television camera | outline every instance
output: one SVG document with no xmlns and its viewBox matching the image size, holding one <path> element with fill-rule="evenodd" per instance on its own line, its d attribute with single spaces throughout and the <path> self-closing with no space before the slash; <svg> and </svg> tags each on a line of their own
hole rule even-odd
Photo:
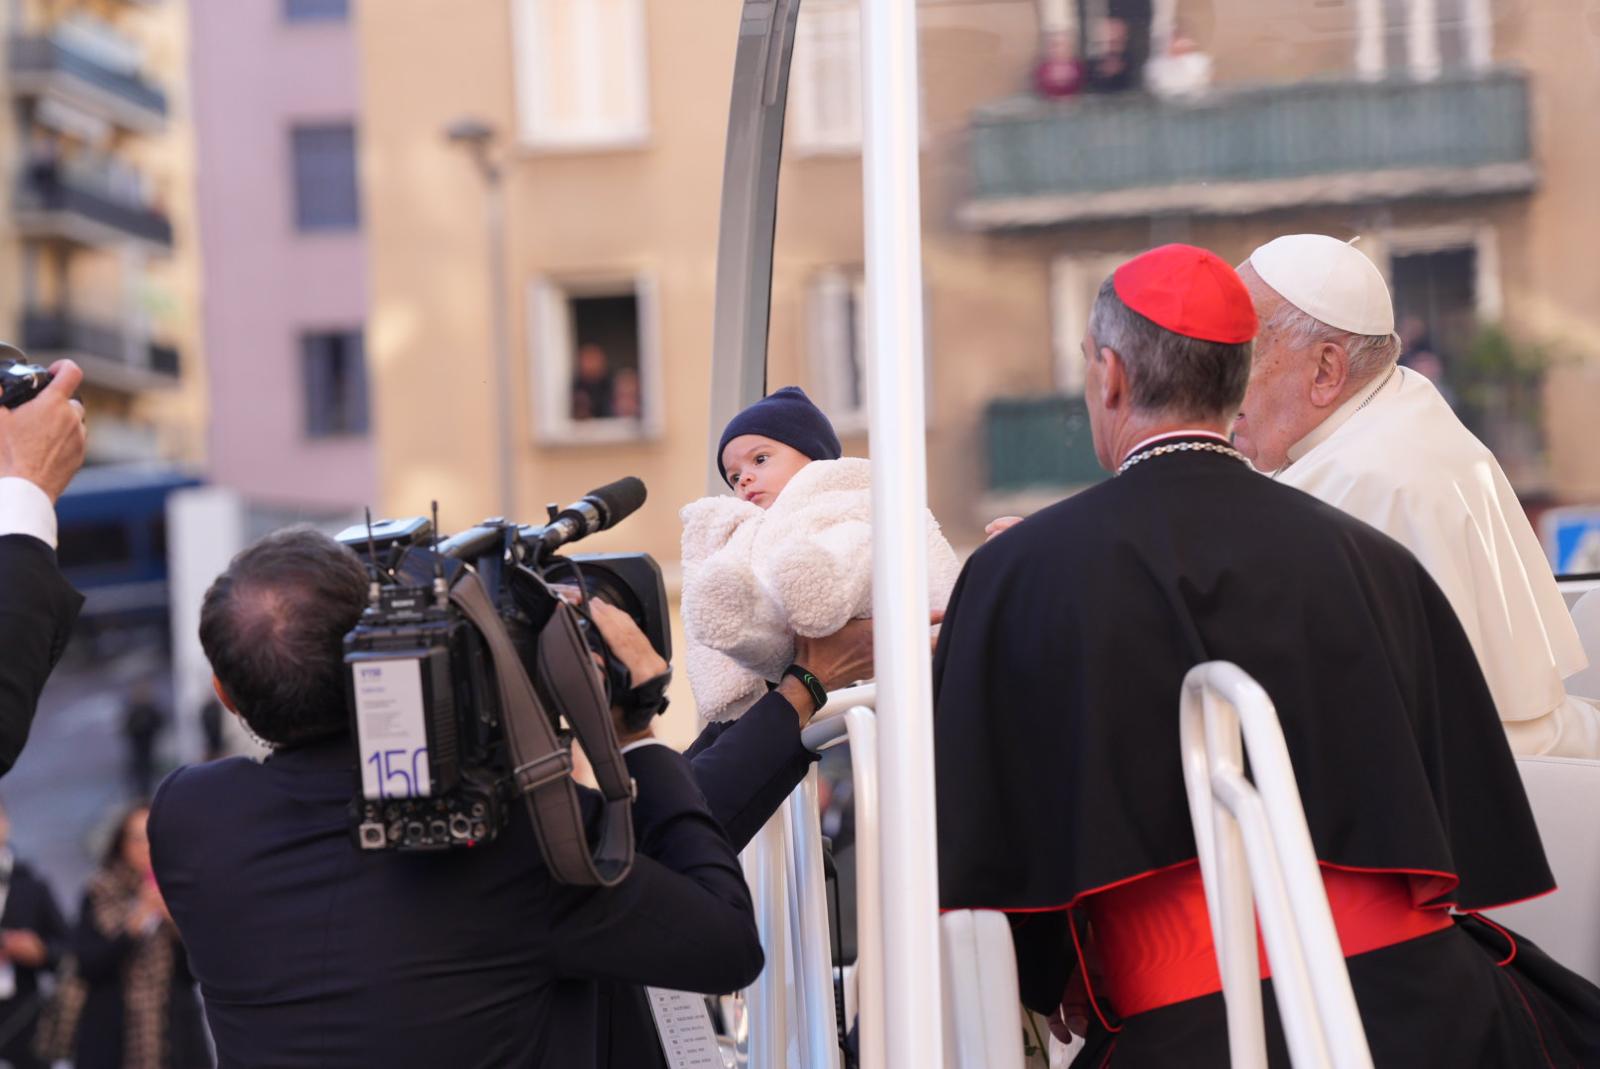
<svg viewBox="0 0 1600 1069">
<path fill-rule="evenodd" d="M 545 525 L 523 525 L 496 517 L 442 539 L 435 520 L 418 517 L 352 526 L 337 538 L 366 557 L 372 583 L 368 608 L 345 638 L 349 709 L 358 750 L 360 790 L 351 805 L 353 832 L 361 850 L 432 851 L 474 847 L 493 840 L 504 827 L 519 796 L 525 802 L 551 873 L 565 883 L 611 885 L 625 876 L 632 859 L 631 784 L 618 749 L 610 709 L 621 706 L 628 729 L 639 730 L 665 707 L 666 676 L 637 681 L 612 653 L 586 610 L 588 599 L 599 598 L 630 614 L 657 651 L 670 662 L 670 632 L 661 569 L 647 553 L 559 555 L 561 547 L 614 525 L 643 505 L 644 483 L 630 476 L 595 490 L 563 510 L 550 505 Z M 583 745 L 604 800 L 599 834 L 592 849 L 571 775 L 573 737 Z"/>
</svg>

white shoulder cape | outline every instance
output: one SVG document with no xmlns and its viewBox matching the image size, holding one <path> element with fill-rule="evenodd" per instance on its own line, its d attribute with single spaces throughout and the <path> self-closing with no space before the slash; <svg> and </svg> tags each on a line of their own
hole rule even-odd
<svg viewBox="0 0 1600 1069">
<path fill-rule="evenodd" d="M 857 458 L 812 462 L 799 470 L 768 510 L 727 495 L 700 499 L 681 509 L 683 582 L 681 607 L 686 639 L 685 663 L 698 710 L 706 720 L 734 719 L 764 694 L 793 660 L 793 636 L 822 637 L 871 612 L 870 462 Z M 926 516 L 930 608 L 945 608 L 960 565 L 930 511 Z"/>
<path fill-rule="evenodd" d="M 1584 667 L 1588 661 L 1541 547 L 1512 488 L 1492 454 L 1463 425 L 1425 376 L 1401 370 L 1398 389 L 1380 390 L 1365 409 L 1356 411 L 1326 438 L 1279 473 L 1278 478 L 1378 528 L 1411 550 L 1446 594 L 1469 637 L 1503 720 L 1510 723 L 1546 716 L 1566 702 L 1562 679 Z"/>
</svg>

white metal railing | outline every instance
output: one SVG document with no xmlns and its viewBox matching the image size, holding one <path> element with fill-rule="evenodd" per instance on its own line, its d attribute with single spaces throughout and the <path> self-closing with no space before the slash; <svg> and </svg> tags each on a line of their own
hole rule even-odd
<svg viewBox="0 0 1600 1069">
<path fill-rule="evenodd" d="M 827 914 L 816 774 L 813 770 L 746 849 L 743 859 L 767 956 L 766 968 L 744 995 L 747 1009 L 743 1064 L 752 1069 L 838 1069 L 840 1058 L 829 923 Z M 859 1018 L 882 1021 L 884 996 L 875 936 L 882 931 L 879 860 L 876 722 L 872 707 L 877 689 L 870 684 L 838 691 L 801 733 L 804 745 L 816 752 L 847 739 L 851 747 L 857 866 L 857 910 L 860 951 L 857 973 Z M 885 1067 L 881 1029 L 864 1029 L 860 1037 L 862 1069 Z"/>
<path fill-rule="evenodd" d="M 1263 1069 L 1267 1066 L 1257 946 L 1257 911 L 1271 966 L 1274 991 L 1289 1052 L 1296 1068 L 1371 1069 L 1372 1061 L 1310 837 L 1294 773 L 1273 704 L 1263 689 L 1236 665 L 1220 661 L 1198 665 L 1185 676 L 1180 703 L 1180 730 L 1184 775 L 1225 1001 L 1233 1069 Z M 1244 775 L 1241 729 L 1254 783 Z"/>
<path fill-rule="evenodd" d="M 879 873 L 885 902 L 880 929 L 884 998 L 882 1015 L 860 1020 L 864 1044 L 881 1027 L 885 1049 L 896 1066 L 938 1067 L 943 1063 L 943 1042 L 934 779 L 927 553 L 923 525 L 927 501 L 920 179 L 921 115 L 918 69 L 917 3 L 913 0 L 876 0 L 860 5 L 863 106 L 863 212 L 865 228 L 867 392 L 872 480 L 873 602 L 877 711 L 883 744 L 878 753 L 881 806 Z"/>
</svg>

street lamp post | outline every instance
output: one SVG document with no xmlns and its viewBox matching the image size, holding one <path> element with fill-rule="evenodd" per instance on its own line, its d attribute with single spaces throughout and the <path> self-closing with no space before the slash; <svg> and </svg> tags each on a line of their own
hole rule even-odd
<svg viewBox="0 0 1600 1069">
<path fill-rule="evenodd" d="M 468 117 L 451 122 L 443 132 L 448 142 L 462 147 L 470 156 L 485 184 L 485 221 L 487 230 L 488 272 L 491 300 L 498 464 L 498 491 L 500 515 L 508 519 L 515 519 L 514 456 L 512 426 L 512 391 L 510 365 L 508 290 L 505 239 L 505 204 L 502 169 L 493 152 L 497 134 L 493 127 L 479 119 Z"/>
</svg>

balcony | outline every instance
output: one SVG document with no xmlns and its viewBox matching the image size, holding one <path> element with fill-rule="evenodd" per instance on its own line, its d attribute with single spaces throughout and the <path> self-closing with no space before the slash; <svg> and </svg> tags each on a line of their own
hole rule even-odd
<svg viewBox="0 0 1600 1069">
<path fill-rule="evenodd" d="M 1228 216 L 1302 207 L 1527 192 L 1538 182 L 1530 141 L 1528 83 L 1523 73 L 1503 70 L 1482 74 L 1450 74 L 1435 81 L 1331 81 L 1216 89 L 1194 100 L 1164 100 L 1138 93 L 1082 97 L 1063 102 L 1014 99 L 990 105 L 978 111 L 971 126 L 972 192 L 959 212 L 963 224 L 982 229 L 1024 228 L 1175 214 Z"/>
<path fill-rule="evenodd" d="M 132 70 L 126 69 L 74 42 L 72 38 L 58 35 L 13 37 L 10 42 L 10 81 L 14 94 L 26 97 L 49 97 L 108 122 L 137 132 L 156 133 L 165 125 L 168 109 L 166 94 Z"/>
<path fill-rule="evenodd" d="M 1021 398 L 998 398 L 989 403 L 984 417 L 989 472 L 988 497 L 1056 499 L 1068 491 L 1090 485 L 1106 477 L 1095 456 L 1087 411 L 1081 397 L 1056 394 Z M 984 508 L 1000 507 L 997 503 Z"/>
<path fill-rule="evenodd" d="M 167 216 L 146 206 L 136 189 L 131 188 L 126 174 L 119 175 L 103 168 L 64 167 L 48 162 L 36 162 L 25 166 L 16 196 L 15 224 L 24 237 L 55 239 L 86 245 L 114 244 L 133 239 L 166 252 L 172 245 L 172 228 Z"/>
<path fill-rule="evenodd" d="M 108 389 L 131 392 L 176 386 L 179 373 L 179 353 L 174 347 L 145 341 L 116 327 L 42 309 L 30 309 L 22 315 L 21 346 L 33 360 L 46 364 L 58 358 L 71 358 L 82 366 L 88 384 Z"/>
</svg>

